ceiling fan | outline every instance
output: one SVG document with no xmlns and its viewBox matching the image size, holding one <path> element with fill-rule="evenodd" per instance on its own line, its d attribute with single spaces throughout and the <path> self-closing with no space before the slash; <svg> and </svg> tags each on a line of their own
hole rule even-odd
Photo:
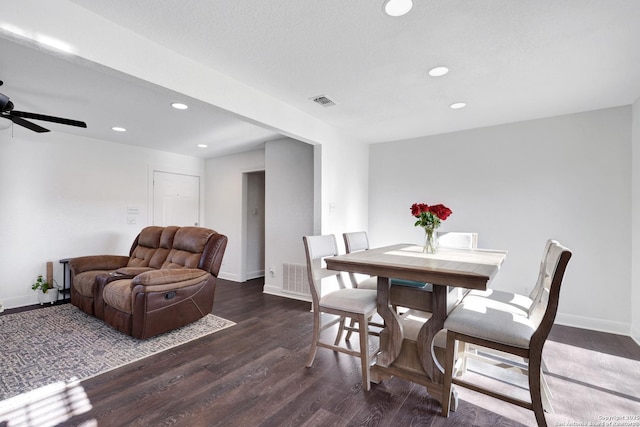
<svg viewBox="0 0 640 427">
<path fill-rule="evenodd" d="M 18 125 L 22 126 L 36 132 L 40 133 L 49 132 L 49 130 L 41 126 L 24 119 L 39 120 L 53 122 L 73 126 L 85 128 L 87 127 L 85 122 L 39 114 L 14 110 L 14 105 L 6 95 L 0 93 L 0 117 L 7 119 Z M 0 80 L 0 86 L 4 83 Z"/>
</svg>

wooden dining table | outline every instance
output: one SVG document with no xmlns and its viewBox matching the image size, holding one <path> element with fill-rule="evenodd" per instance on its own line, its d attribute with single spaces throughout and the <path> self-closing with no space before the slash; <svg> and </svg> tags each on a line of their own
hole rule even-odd
<svg viewBox="0 0 640 427">
<path fill-rule="evenodd" d="M 440 400 L 443 381 L 442 373 L 432 355 L 432 343 L 436 334 L 442 330 L 447 315 L 460 300 L 461 290 L 486 290 L 491 280 L 495 277 L 507 255 L 506 251 L 497 250 L 440 248 L 436 254 L 423 253 L 423 247 L 410 244 L 399 244 L 326 258 L 327 269 L 377 276 L 377 312 L 384 320 L 385 327 L 380 334 L 380 351 L 371 370 L 372 381 L 376 382 L 395 376 L 426 386 L 430 395 Z M 411 326 L 410 316 L 399 314 L 395 306 L 410 308 L 410 312 L 421 313 L 424 318 L 418 325 L 418 332 L 409 338 Z M 391 284 L 404 281 L 405 285 Z M 429 284 L 425 286 L 418 286 L 423 283 Z"/>
</svg>

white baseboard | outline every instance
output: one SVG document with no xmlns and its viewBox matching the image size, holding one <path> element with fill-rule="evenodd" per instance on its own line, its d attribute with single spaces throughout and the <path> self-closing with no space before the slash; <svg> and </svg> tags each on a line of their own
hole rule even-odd
<svg viewBox="0 0 640 427">
<path fill-rule="evenodd" d="M 637 325 L 637 327 L 633 327 L 632 325 L 631 333 L 631 337 L 639 346 L 640 344 L 640 325 Z"/>
<path fill-rule="evenodd" d="M 611 333 L 628 336 L 631 336 L 631 325 L 627 323 L 605 320 L 573 315 L 558 313 L 554 322 L 562 325 Z"/>
<path fill-rule="evenodd" d="M 17 297 L 4 299 L 3 302 L 4 310 L 9 309 L 23 307 L 38 304 L 38 300 L 37 296 L 34 291 L 33 295 Z"/>
<path fill-rule="evenodd" d="M 247 280 L 249 280 L 265 276 L 265 270 L 256 270 L 258 271 L 248 272 L 247 273 Z"/>
<path fill-rule="evenodd" d="M 220 271 L 222 272 L 219 272 L 218 277 L 221 279 L 238 282 L 240 281 L 238 275 L 236 274 L 224 272 Z"/>
<path fill-rule="evenodd" d="M 269 285 L 265 284 L 263 290 L 264 293 L 288 298 L 293 299 L 309 302 L 311 302 L 311 297 L 303 295 L 286 292 L 283 292 L 282 288 L 278 286 Z"/>
</svg>

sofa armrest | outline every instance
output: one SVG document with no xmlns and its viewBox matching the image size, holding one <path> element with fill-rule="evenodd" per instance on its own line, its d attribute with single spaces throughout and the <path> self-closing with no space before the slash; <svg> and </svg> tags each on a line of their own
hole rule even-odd
<svg viewBox="0 0 640 427">
<path fill-rule="evenodd" d="M 168 285 L 175 285 L 176 287 L 180 287 L 182 283 L 192 283 L 193 281 L 206 280 L 207 276 L 212 275 L 208 272 L 200 269 L 192 269 L 186 268 L 184 269 L 164 269 L 148 271 L 138 275 L 132 280 L 131 285 L 133 287 L 139 285 L 147 287 L 151 286 Z"/>
<path fill-rule="evenodd" d="M 74 274 L 83 273 L 81 272 L 96 270 L 115 270 L 126 266 L 130 258 L 126 256 L 108 255 L 98 255 L 96 256 L 88 256 L 72 258 L 69 261 L 70 270 Z"/>
<path fill-rule="evenodd" d="M 218 233 L 216 233 L 211 238 L 204 250 L 198 266 L 201 269 L 209 271 L 213 276 L 217 277 L 221 266 L 228 240 L 226 236 Z"/>
<path fill-rule="evenodd" d="M 98 318 L 103 320 L 105 319 L 104 310 L 105 303 L 103 293 L 106 286 L 110 283 L 114 281 L 126 279 L 131 279 L 135 276 L 128 276 L 124 274 L 115 272 L 103 273 L 96 276 L 95 281 L 95 285 L 93 293 L 94 303 L 94 315 Z"/>
</svg>

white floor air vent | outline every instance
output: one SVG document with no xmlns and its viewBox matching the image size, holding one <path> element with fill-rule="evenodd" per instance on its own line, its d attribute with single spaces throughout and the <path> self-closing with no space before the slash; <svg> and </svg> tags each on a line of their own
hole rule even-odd
<svg viewBox="0 0 640 427">
<path fill-rule="evenodd" d="M 308 296 L 310 296 L 310 290 L 308 280 L 307 278 L 306 265 L 283 263 L 283 291 L 285 292 Z"/>
</svg>

